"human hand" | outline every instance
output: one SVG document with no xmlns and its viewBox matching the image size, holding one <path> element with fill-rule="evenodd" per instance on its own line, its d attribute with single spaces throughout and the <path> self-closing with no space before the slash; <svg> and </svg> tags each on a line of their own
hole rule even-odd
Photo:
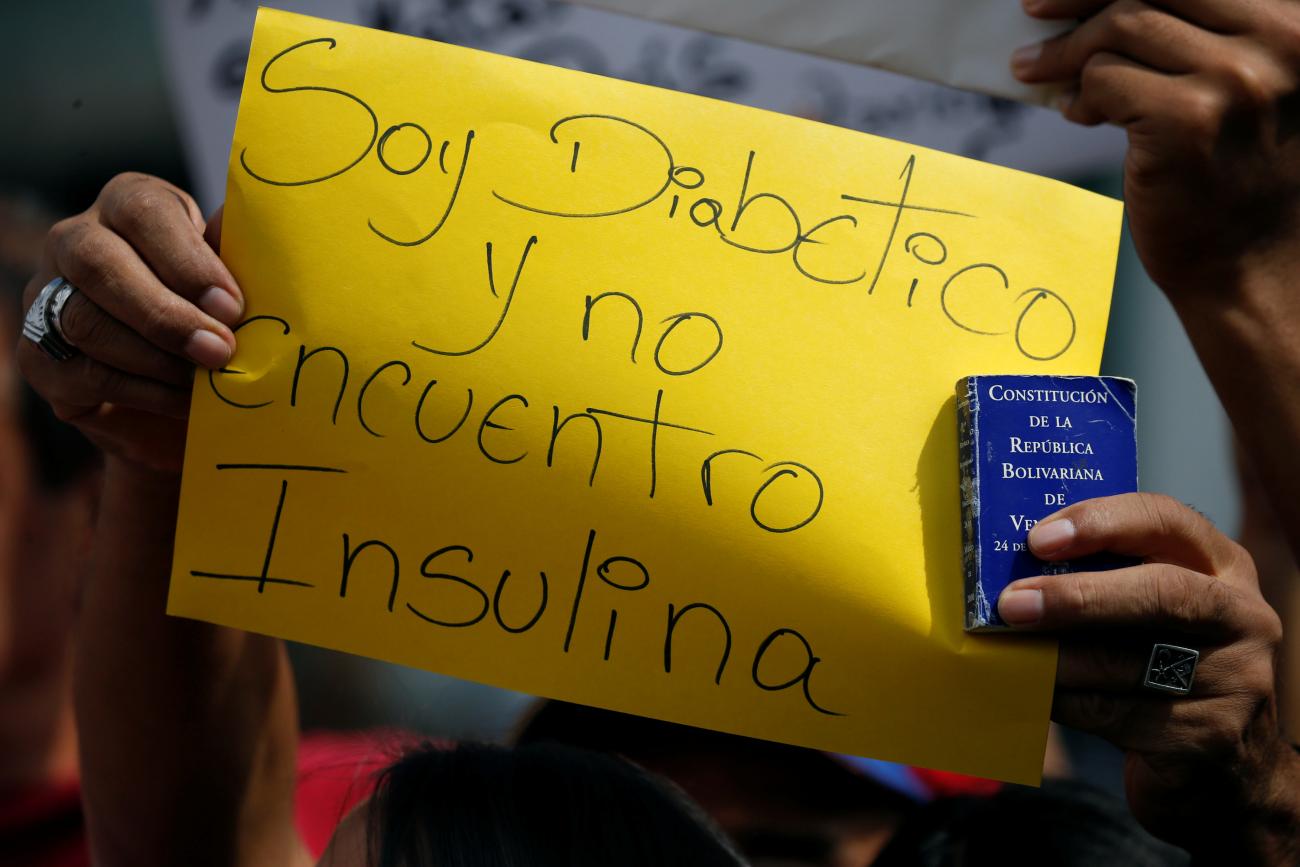
<svg viewBox="0 0 1300 867">
<path fill-rule="evenodd" d="M 1250 268 L 1291 277 L 1300 263 L 1300 3 L 1279 0 L 1021 0 L 1028 14 L 1044 19 L 1085 19 L 1074 30 L 1038 45 L 1021 48 L 1013 57 L 1012 70 L 1023 82 L 1064 84 L 1060 105 L 1066 118 L 1086 125 L 1108 122 L 1127 128 L 1129 144 L 1124 171 L 1124 196 L 1136 249 L 1148 272 L 1184 316 L 1235 308 L 1244 301 L 1238 295 Z"/>
<path fill-rule="evenodd" d="M 1143 564 L 1111 571 L 1040 576 L 1012 582 L 999 598 L 999 613 L 1014 628 L 1059 632 L 1061 638 L 1053 716 L 1058 722 L 1102 736 L 1127 752 L 1125 785 L 1132 812 L 1152 833 L 1198 854 L 1239 851 L 1290 852 L 1300 839 L 1300 761 L 1280 734 L 1275 689 L 1276 657 L 1282 636 L 1281 621 L 1260 595 L 1253 564 L 1245 551 L 1197 513 L 1168 497 L 1144 494 L 1127 494 L 1079 502 L 1047 517 L 1029 532 L 1030 548 L 1040 559 L 1062 561 L 1104 551 L 1141 558 Z M 1142 685 L 1156 642 L 1191 648 L 1201 653 L 1189 695 L 1176 697 Z"/>
<path fill-rule="evenodd" d="M 170 472 L 179 471 L 195 364 L 216 370 L 228 361 L 236 344 L 230 328 L 243 313 L 243 297 L 238 285 L 205 238 L 206 225 L 192 197 L 158 178 L 132 173 L 113 177 L 87 211 L 56 224 L 47 235 L 44 268 L 26 287 L 23 306 L 30 307 L 45 284 L 61 275 L 77 288 L 61 312 L 63 331 L 80 353 L 62 362 L 49 357 L 28 339 L 20 339 L 16 358 L 25 376 L 62 419 L 75 425 L 106 452 L 135 466 Z"/>
</svg>

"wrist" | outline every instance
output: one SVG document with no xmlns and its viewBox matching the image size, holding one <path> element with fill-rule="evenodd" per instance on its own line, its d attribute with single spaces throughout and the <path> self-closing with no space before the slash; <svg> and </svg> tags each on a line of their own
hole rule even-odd
<svg viewBox="0 0 1300 867">
<path fill-rule="evenodd" d="M 180 474 L 155 470 L 129 460 L 110 455 L 106 457 L 97 530 L 97 548 L 104 548 L 103 554 L 120 553 L 123 548 L 122 539 L 131 538 L 146 541 L 151 550 L 166 551 L 165 557 L 169 560 L 180 495 Z"/>
<path fill-rule="evenodd" d="M 1300 266 L 1299 262 L 1293 277 L 1287 279 L 1266 268 L 1242 268 L 1231 277 L 1214 283 L 1165 291 L 1198 355 L 1221 394 L 1249 371 L 1267 370 L 1276 377 L 1299 372 L 1300 358 L 1293 349 L 1300 344 Z"/>
<path fill-rule="evenodd" d="M 1204 321 L 1220 322 L 1224 320 L 1277 326 L 1300 319 L 1297 297 L 1300 292 L 1300 241 L 1279 251 L 1245 253 L 1230 260 L 1211 258 L 1190 263 L 1179 270 L 1179 277 L 1156 281 L 1179 316 L 1189 327 Z"/>
<path fill-rule="evenodd" d="M 1300 752 L 1280 736 L 1247 768 L 1241 768 L 1235 786 L 1229 785 L 1235 796 L 1230 803 L 1224 804 L 1217 821 L 1220 829 L 1236 827 L 1237 833 L 1215 834 L 1216 845 L 1213 857 L 1233 855 L 1242 864 L 1276 865 L 1291 864 L 1300 856 Z M 1205 863 L 1221 863 L 1213 860 Z"/>
<path fill-rule="evenodd" d="M 181 475 L 179 470 L 156 468 L 110 452 L 105 455 L 104 468 L 106 485 L 151 497 L 178 493 Z"/>
<path fill-rule="evenodd" d="M 1294 746 L 1279 737 L 1275 761 L 1268 766 L 1266 778 L 1258 789 L 1255 797 L 1247 805 L 1248 840 L 1263 864 L 1291 864 L 1300 858 L 1300 754 Z"/>
</svg>

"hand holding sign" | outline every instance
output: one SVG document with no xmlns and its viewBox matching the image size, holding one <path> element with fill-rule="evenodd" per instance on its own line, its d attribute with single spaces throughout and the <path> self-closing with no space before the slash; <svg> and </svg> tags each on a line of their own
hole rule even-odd
<svg viewBox="0 0 1300 867">
<path fill-rule="evenodd" d="M 184 445 L 184 420 L 188 414 L 193 363 L 219 369 L 230 357 L 235 343 L 230 328 L 241 317 L 242 293 L 217 254 L 204 241 L 205 224 L 192 197 L 172 185 L 136 172 L 114 177 L 87 211 L 56 224 L 47 237 L 45 267 L 26 287 L 23 304 L 30 308 L 42 287 L 57 276 L 66 277 L 78 290 L 67 301 L 60 315 L 65 336 L 80 352 L 68 361 L 54 361 L 28 340 L 20 341 L 16 355 L 26 377 L 45 394 L 61 418 L 74 422 L 105 451 L 159 469 L 179 471 Z"/>
<path fill-rule="evenodd" d="M 1300 9 L 1289 3 L 1175 1 L 1157 4 L 1124 0 L 1025 0 L 1030 13 L 1045 20 L 1091 16 L 1070 33 L 1021 49 L 1013 59 L 1013 69 L 1022 81 L 1069 86 L 1060 104 L 1066 118 L 1085 124 L 1113 123 L 1127 128 L 1130 145 L 1125 174 L 1125 198 L 1136 247 L 1148 272 L 1184 313 L 1235 301 L 1225 289 L 1247 261 L 1296 248 L 1292 231 L 1300 198 L 1300 140 L 1294 133 L 1297 84 L 1296 34 L 1300 32 Z"/>
</svg>

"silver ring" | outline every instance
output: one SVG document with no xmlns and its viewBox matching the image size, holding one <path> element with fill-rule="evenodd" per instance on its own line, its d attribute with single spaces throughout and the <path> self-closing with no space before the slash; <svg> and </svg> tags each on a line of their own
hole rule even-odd
<svg viewBox="0 0 1300 867">
<path fill-rule="evenodd" d="M 1179 646 L 1157 643 L 1153 648 L 1143 681 L 1144 686 L 1154 690 L 1181 695 L 1187 695 L 1191 690 L 1199 657 L 1199 651 Z"/>
<path fill-rule="evenodd" d="M 24 317 L 23 336 L 35 343 L 40 349 L 55 360 L 62 361 L 72 358 L 77 354 L 77 349 L 67 338 L 62 328 L 61 315 L 68 300 L 77 290 L 74 286 L 63 278 L 57 277 L 43 287 Z"/>
</svg>

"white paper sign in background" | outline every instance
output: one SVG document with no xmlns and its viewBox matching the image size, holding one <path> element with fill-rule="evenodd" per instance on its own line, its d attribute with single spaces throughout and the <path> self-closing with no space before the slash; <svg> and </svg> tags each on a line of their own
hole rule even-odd
<svg viewBox="0 0 1300 867">
<path fill-rule="evenodd" d="M 978 93 L 958 90 L 882 71 L 548 0 L 280 0 L 274 6 L 322 17 L 420 36 L 798 115 L 1051 176 L 1066 177 L 1117 168 L 1125 146 L 1122 132 L 1112 128 L 1083 129 L 1069 124 L 1052 111 Z M 256 4 L 253 0 L 155 0 L 170 82 L 199 201 L 209 210 L 224 198 L 225 174 Z M 888 0 L 891 6 L 920 14 L 934 45 L 928 55 L 952 65 L 954 47 L 972 39 L 953 30 L 970 29 L 970 12 L 935 18 L 934 6 L 973 7 L 972 0 Z M 985 44 L 970 67 L 988 76 L 993 65 L 1004 71 L 1006 60 Z M 763 0 L 763 8 L 804 8 L 791 0 Z M 1013 0 L 979 0 L 979 6 L 1002 5 L 1021 15 Z M 1002 9 L 984 16 L 989 27 L 1011 14 Z M 700 4 L 701 10 L 719 6 L 751 8 L 746 3 Z M 853 0 L 866 17 L 873 3 Z M 1021 38 L 1019 33 L 1001 37 L 1007 44 Z M 964 74 L 961 66 L 952 66 L 951 74 Z"/>
<path fill-rule="evenodd" d="M 1038 104 L 1047 102 L 1052 92 L 1050 88 L 1022 84 L 1011 75 L 1008 60 L 1015 48 L 1047 38 L 1067 29 L 1068 25 L 1029 17 L 1017 2 L 1002 0 L 790 0 L 574 0 L 585 5 L 774 46 L 880 68 L 942 84 Z"/>
</svg>

